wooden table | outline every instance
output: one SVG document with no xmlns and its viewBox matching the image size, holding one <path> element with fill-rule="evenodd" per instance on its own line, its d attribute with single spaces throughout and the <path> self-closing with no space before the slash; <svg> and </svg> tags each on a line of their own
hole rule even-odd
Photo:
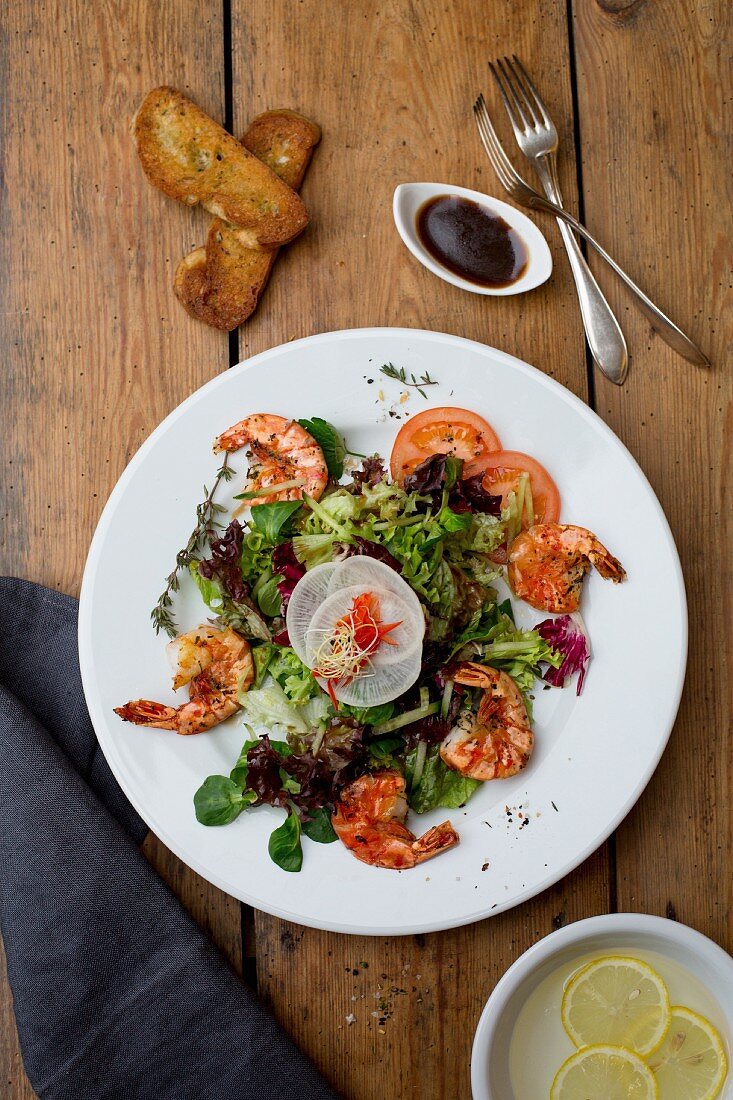
<svg viewBox="0 0 733 1100">
<path fill-rule="evenodd" d="M 349 1098 L 467 1099 L 471 1039 L 482 1006 L 501 973 L 531 943 L 569 921 L 613 910 L 647 911 L 678 918 L 731 948 L 731 766 L 726 713 L 726 657 L 730 652 L 730 480 L 730 375 L 722 370 L 731 317 L 724 310 L 731 268 L 725 221 L 730 193 L 730 83 L 724 48 L 732 10 L 726 0 L 368 0 L 223 0 L 25 1 L 5 8 L 2 128 L 5 148 L 2 411 L 2 569 L 77 594 L 88 543 L 105 499 L 131 455 L 159 421 L 194 389 L 238 360 L 292 338 L 344 327 L 390 325 L 432 328 L 492 343 L 537 365 L 590 403 L 629 446 L 660 497 L 680 548 L 690 604 L 690 655 L 685 695 L 669 748 L 646 792 L 613 838 L 557 886 L 509 913 L 457 931 L 397 939 L 354 938 L 301 928 L 241 906 L 194 875 L 150 835 L 145 852 L 194 916 L 336 1087 Z M 486 59 L 516 50 L 545 94 L 561 135 L 560 175 L 567 202 L 656 301 L 712 355 L 712 371 L 695 370 L 668 351 L 603 270 L 599 276 L 623 325 L 633 357 L 629 384 L 619 390 L 590 370 L 569 270 L 553 223 L 542 219 L 557 264 L 551 281 L 529 296 L 489 301 L 457 291 L 418 266 L 398 239 L 390 214 L 392 188 L 402 180 L 440 179 L 499 194 L 475 133 L 469 106 L 480 87 L 490 92 Z M 313 223 L 281 259 L 260 309 L 248 326 L 228 338 L 189 319 L 171 293 L 172 274 L 181 255 L 203 240 L 208 217 L 167 200 L 144 181 L 128 134 L 130 118 L 146 90 L 163 81 L 180 87 L 240 135 L 253 115 L 270 106 L 292 105 L 321 122 L 325 133 L 303 190 Z M 0 1093 L 13 1100 L 32 1096 L 17 1049 L 8 986 L 0 996 Z M 665 624 L 635 623 L 629 629 L 656 631 Z"/>
</svg>

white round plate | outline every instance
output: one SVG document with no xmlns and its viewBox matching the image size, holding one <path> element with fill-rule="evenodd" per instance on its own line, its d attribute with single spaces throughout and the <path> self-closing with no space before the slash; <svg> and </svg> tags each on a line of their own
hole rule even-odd
<svg viewBox="0 0 733 1100">
<path fill-rule="evenodd" d="M 679 703 L 686 659 L 686 604 L 678 556 L 661 507 L 633 458 L 594 412 L 564 388 L 530 366 L 498 350 L 449 335 L 408 329 L 366 329 L 323 334 L 274 348 L 218 376 L 183 403 L 151 434 L 127 467 L 107 503 L 91 545 L 82 587 L 79 622 L 81 670 L 89 711 L 104 754 L 130 801 L 161 840 L 198 873 L 240 900 L 285 919 L 342 932 L 380 935 L 425 932 L 468 923 L 512 907 L 558 881 L 597 848 L 628 812 L 647 783 L 666 744 Z M 484 784 L 463 810 L 436 812 L 411 821 L 419 832 L 449 816 L 462 836 L 458 848 L 402 873 L 365 866 L 338 843 L 322 846 L 304 839 L 304 867 L 298 875 L 281 871 L 268 857 L 267 840 L 283 812 L 266 806 L 243 814 L 229 826 L 208 829 L 196 822 L 191 798 L 207 774 L 228 774 L 247 735 L 237 717 L 210 732 L 192 738 L 123 723 L 112 708 L 139 697 L 174 703 L 163 636 L 156 637 L 148 618 L 179 548 L 187 543 L 204 483 L 210 484 L 218 464 L 211 446 L 217 434 L 248 413 L 264 411 L 295 417 L 321 416 L 337 425 L 354 451 L 388 454 L 404 414 L 443 404 L 467 407 L 487 417 L 508 449 L 531 453 L 552 473 L 562 496 L 562 520 L 589 527 L 625 565 L 629 580 L 616 586 L 592 574 L 586 583 L 582 606 L 594 654 L 582 696 L 573 687 L 535 692 L 535 751 L 528 767 L 513 779 Z M 401 387 L 378 372 L 387 361 L 440 383 L 400 404 Z M 176 608 L 180 627 L 189 630 L 208 614 L 184 580 L 184 592 Z M 525 605 L 515 604 L 522 625 L 538 619 Z"/>
</svg>

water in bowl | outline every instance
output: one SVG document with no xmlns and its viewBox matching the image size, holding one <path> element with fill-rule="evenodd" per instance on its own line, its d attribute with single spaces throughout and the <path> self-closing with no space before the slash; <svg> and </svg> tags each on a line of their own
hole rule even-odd
<svg viewBox="0 0 733 1100">
<path fill-rule="evenodd" d="M 533 991 L 520 1011 L 512 1034 L 509 1053 L 509 1068 L 514 1100 L 541 1100 L 548 1097 L 555 1074 L 562 1064 L 576 1049 L 562 1026 L 561 1005 L 565 987 L 577 971 L 596 959 L 610 955 L 633 956 L 648 964 L 662 977 L 668 987 L 671 1005 L 684 1005 L 708 1019 L 718 1031 L 723 1040 L 729 1067 L 731 1060 L 726 1038 L 726 1022 L 718 1003 L 703 984 L 683 966 L 664 955 L 651 951 L 636 949 L 587 953 L 561 965 L 547 976 Z M 720 1097 L 729 1096 L 731 1073 Z"/>
</svg>

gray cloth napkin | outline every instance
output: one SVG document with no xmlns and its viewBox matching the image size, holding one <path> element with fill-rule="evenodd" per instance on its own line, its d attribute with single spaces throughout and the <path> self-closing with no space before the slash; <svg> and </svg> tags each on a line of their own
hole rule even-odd
<svg viewBox="0 0 733 1100">
<path fill-rule="evenodd" d="M 123 796 L 99 749 L 85 706 L 79 674 L 76 634 L 77 604 L 71 598 L 19 579 L 0 578 L 0 920 L 26 1073 L 41 1098 L 53 1100 L 201 1100 L 255 1096 L 261 1100 L 335 1100 L 336 1095 L 221 958 L 136 848 L 148 829 Z"/>
</svg>

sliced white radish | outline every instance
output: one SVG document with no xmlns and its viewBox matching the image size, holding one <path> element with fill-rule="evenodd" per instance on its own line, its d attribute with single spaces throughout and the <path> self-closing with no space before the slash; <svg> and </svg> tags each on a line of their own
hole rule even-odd
<svg viewBox="0 0 733 1100">
<path fill-rule="evenodd" d="M 418 649 L 403 661 L 383 668 L 371 674 L 360 675 L 346 685 L 335 685 L 335 696 L 339 701 L 352 706 L 369 707 L 392 701 L 409 689 L 418 680 L 422 662 L 422 651 Z M 325 682 L 321 681 L 323 688 L 327 688 Z"/>
<path fill-rule="evenodd" d="M 306 655 L 304 659 L 311 668 L 316 666 L 324 646 L 328 653 L 328 642 L 333 635 L 337 623 L 351 612 L 357 599 L 365 593 L 372 593 L 379 600 L 379 618 L 383 624 L 399 623 L 388 635 L 390 642 L 384 640 L 370 657 L 370 664 L 375 671 L 381 668 L 401 662 L 421 647 L 423 632 L 422 611 L 418 619 L 406 602 L 392 592 L 375 586 L 367 588 L 360 584 L 337 590 L 324 601 L 313 616 L 306 633 Z"/>
<path fill-rule="evenodd" d="M 411 607 L 415 615 L 424 618 L 424 613 L 416 593 L 397 571 L 384 563 L 370 557 L 355 555 L 339 563 L 337 568 L 331 575 L 329 581 L 329 596 L 339 589 L 355 585 L 362 585 L 366 588 L 379 587 L 394 593 Z"/>
<path fill-rule="evenodd" d="M 354 671 L 344 673 L 345 684 L 334 676 L 330 681 L 318 677 L 324 689 L 330 683 L 337 699 L 347 704 L 368 707 L 393 700 L 410 688 L 419 676 L 422 659 L 422 644 L 425 628 L 425 615 L 416 594 L 398 573 L 383 563 L 365 556 L 356 556 L 337 563 L 326 563 L 309 570 L 294 588 L 286 611 L 286 623 L 291 643 L 298 656 L 311 668 L 317 668 L 333 656 L 330 666 L 338 671 L 340 664 L 349 665 L 340 654 L 334 654 L 329 643 L 340 620 L 348 616 L 360 596 L 371 594 L 379 601 L 379 619 L 382 624 L 398 624 L 389 633 L 390 644 L 385 640 L 361 663 L 358 650 L 354 652 L 351 667 Z"/>
<path fill-rule="evenodd" d="M 339 568 L 339 563 L 327 562 L 310 569 L 295 586 L 289 600 L 286 612 L 286 625 L 291 645 L 301 660 L 306 661 L 306 634 L 315 613 L 327 598 L 329 581 L 334 571 Z"/>
</svg>

